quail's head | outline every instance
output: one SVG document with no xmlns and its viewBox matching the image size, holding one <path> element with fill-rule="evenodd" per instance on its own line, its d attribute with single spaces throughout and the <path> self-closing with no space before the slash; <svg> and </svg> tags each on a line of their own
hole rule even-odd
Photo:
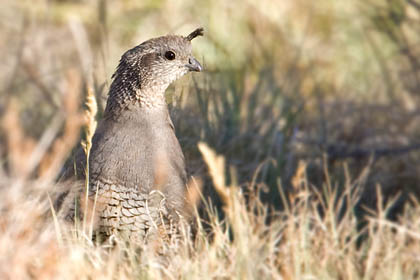
<svg viewBox="0 0 420 280">
<path fill-rule="evenodd" d="M 202 67 L 198 61 L 193 57 L 192 53 L 191 40 L 198 36 L 203 36 L 203 28 L 198 28 L 187 36 L 168 35 L 148 40 L 124 53 L 121 58 L 120 63 L 114 76 L 114 81 L 121 90 L 122 83 L 128 83 L 137 88 L 142 88 L 155 87 L 155 91 L 159 88 L 164 89 L 172 82 L 191 71 L 201 71 Z"/>
<path fill-rule="evenodd" d="M 163 102 L 161 97 L 166 89 L 172 82 L 191 71 L 201 71 L 202 67 L 198 61 L 193 57 L 192 52 L 191 42 L 195 37 L 203 35 L 203 28 L 198 28 L 187 36 L 168 35 L 148 40 L 124 53 L 121 58 L 119 65 L 113 77 L 114 79 L 111 85 L 106 111 L 110 113 L 118 107 L 120 108 L 137 101 L 141 104 L 147 104 L 152 107 Z"/>
<path fill-rule="evenodd" d="M 128 60 L 138 60 L 141 70 L 140 76 L 142 85 L 153 83 L 169 84 L 190 71 L 201 71 L 202 67 L 198 61 L 193 57 L 192 53 L 191 40 L 196 37 L 202 35 L 203 29 L 198 29 L 186 37 L 171 35 L 151 39 L 132 49 L 125 54 Z"/>
</svg>

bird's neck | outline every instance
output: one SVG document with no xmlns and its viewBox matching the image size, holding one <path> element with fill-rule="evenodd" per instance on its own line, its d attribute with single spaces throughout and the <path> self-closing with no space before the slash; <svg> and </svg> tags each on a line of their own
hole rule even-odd
<svg viewBox="0 0 420 280">
<path fill-rule="evenodd" d="M 143 88 L 136 91 L 136 102 L 137 100 L 139 106 L 146 109 L 156 109 L 167 108 L 167 106 L 165 98 L 165 93 L 167 86 L 157 85 L 148 85 L 147 88 Z"/>
<path fill-rule="evenodd" d="M 167 106 L 165 98 L 165 91 L 168 86 L 167 85 L 157 84 L 137 85 L 132 83 L 124 84 L 116 84 L 115 79 L 110 90 L 104 116 L 106 118 L 114 118 L 120 116 L 120 115 L 130 113 L 126 111 L 137 111 L 137 109 L 141 109 L 141 111 L 167 111 Z"/>
</svg>

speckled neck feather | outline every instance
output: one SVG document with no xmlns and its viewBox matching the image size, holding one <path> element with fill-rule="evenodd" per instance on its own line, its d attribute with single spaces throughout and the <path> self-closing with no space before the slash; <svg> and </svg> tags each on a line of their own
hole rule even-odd
<svg viewBox="0 0 420 280">
<path fill-rule="evenodd" d="M 166 106 L 165 98 L 164 96 L 167 85 L 161 84 L 154 82 L 147 81 L 147 77 L 141 77 L 140 65 L 134 65 L 128 66 L 126 61 L 122 59 L 114 76 L 114 79 L 111 85 L 105 111 L 105 117 L 115 116 L 131 106 L 137 106 L 150 109 L 157 108 L 162 108 Z"/>
</svg>

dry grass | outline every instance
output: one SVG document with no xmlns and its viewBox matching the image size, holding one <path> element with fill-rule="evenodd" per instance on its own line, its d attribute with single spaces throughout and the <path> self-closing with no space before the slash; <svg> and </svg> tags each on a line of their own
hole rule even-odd
<svg viewBox="0 0 420 280">
<path fill-rule="evenodd" d="M 139 278 L 166 279 L 209 279 L 218 278 L 251 279 L 416 279 L 419 274 L 420 254 L 419 208 L 417 204 L 407 208 L 398 224 L 385 219 L 387 209 L 378 204 L 378 211 L 370 214 L 365 226 L 360 232 L 356 230 L 358 221 L 353 211 L 358 198 L 354 183 L 347 177 L 344 194 L 339 196 L 331 185 L 326 185 L 321 192 L 313 190 L 306 178 L 304 164 L 300 166 L 293 180 L 295 190 L 287 199 L 285 211 L 268 213 L 267 208 L 260 200 L 258 189 L 246 198 L 242 190 L 236 185 L 226 185 L 224 159 L 205 144 L 201 142 L 199 146 L 217 190 L 222 198 L 226 219 L 220 220 L 214 207 L 207 201 L 205 210 L 210 218 L 204 223 L 196 214 L 196 235 L 191 237 L 189 225 L 185 225 L 180 238 L 158 245 L 164 247 L 164 256 L 153 254 L 156 243 L 140 248 L 118 241 L 116 246 L 94 244 L 82 229 L 74 234 L 69 234 L 68 225 L 58 224 L 54 230 L 51 219 L 46 219 L 39 204 L 43 192 L 33 192 L 28 200 L 29 181 L 16 192 L 3 189 L 2 196 L 9 202 L 15 202 L 8 205 L 2 204 L 1 232 L 0 243 L 2 278 L 71 279 L 97 278 L 104 279 L 134 279 Z M 20 188 L 13 184 L 13 189 Z M 360 237 L 365 239 L 360 243 Z"/>
<path fill-rule="evenodd" d="M 417 1 L 381 0 L 357 1 L 260 1 L 186 0 L 181 2 L 165 1 L 38 1 L 37 5 L 23 1 L 3 1 L 0 22 L 1 87 L 0 180 L 0 278 L 5 279 L 310 279 L 420 279 L 419 141 L 419 34 L 420 7 Z M 87 157 L 97 120 L 101 118 L 111 75 L 122 52 L 145 39 L 170 32 L 186 34 L 198 26 L 205 26 L 206 36 L 194 43 L 195 54 L 208 71 L 182 80 L 169 89 L 167 97 L 178 137 L 185 153 L 189 171 L 196 176 L 189 184 L 193 224 L 183 226 L 181 237 L 168 243 L 159 241 L 142 248 L 116 240 L 116 246 L 92 243 L 92 217 L 88 217 L 81 225 L 66 225 L 56 218 L 49 199 L 60 188 L 55 182 L 65 161 L 82 137 Z M 155 254 L 157 248 L 165 254 Z"/>
</svg>

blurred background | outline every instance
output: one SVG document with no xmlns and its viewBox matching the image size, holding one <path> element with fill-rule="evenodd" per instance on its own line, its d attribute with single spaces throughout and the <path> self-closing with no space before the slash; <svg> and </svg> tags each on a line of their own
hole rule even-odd
<svg viewBox="0 0 420 280">
<path fill-rule="evenodd" d="M 204 27 L 206 35 L 193 41 L 194 55 L 205 66 L 205 72 L 188 75 L 175 83 L 166 93 L 178 137 L 185 153 L 189 172 L 204 179 L 204 193 L 219 202 L 196 144 L 201 140 L 226 157 L 230 169 L 226 172 L 230 182 L 244 188 L 261 188 L 263 200 L 278 209 L 282 207 L 279 189 L 288 192 L 298 187 L 302 180 L 320 189 L 327 183 L 339 190 L 348 182 L 360 191 L 360 204 L 376 208 L 378 187 L 387 198 L 398 196 L 390 215 L 394 217 L 411 198 L 419 195 L 420 129 L 420 0 L 286 1 L 264 0 L 257 1 L 221 0 L 152 1 L 60 0 L 2 0 L 0 12 L 0 113 L 3 121 L 0 137 L 1 171 L 3 183 L 37 180 L 47 186 L 55 181 L 62 165 L 69 157 L 83 134 L 81 116 L 87 88 L 93 89 L 99 104 L 99 120 L 105 103 L 112 75 L 123 52 L 148 39 L 169 33 L 186 35 L 197 27 Z"/>
</svg>

